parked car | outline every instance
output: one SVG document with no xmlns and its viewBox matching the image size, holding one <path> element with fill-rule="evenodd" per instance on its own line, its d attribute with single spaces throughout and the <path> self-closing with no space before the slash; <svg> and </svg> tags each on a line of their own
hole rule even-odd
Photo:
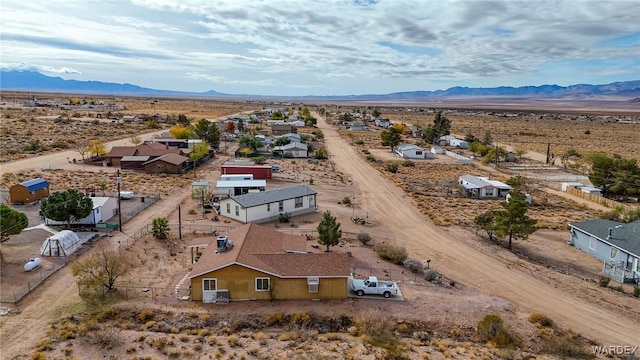
<svg viewBox="0 0 640 360">
<path fill-rule="evenodd" d="M 371 276 L 366 279 L 362 280 L 354 279 L 351 284 L 352 289 L 358 296 L 362 296 L 366 294 L 372 294 L 383 295 L 386 299 L 393 295 L 394 296 L 398 294 L 398 288 L 396 283 L 392 281 L 380 281 L 375 277 Z"/>
</svg>

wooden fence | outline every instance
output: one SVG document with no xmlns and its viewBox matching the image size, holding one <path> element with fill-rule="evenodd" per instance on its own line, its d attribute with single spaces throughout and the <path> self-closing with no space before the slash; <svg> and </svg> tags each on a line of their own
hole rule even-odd
<svg viewBox="0 0 640 360">
<path fill-rule="evenodd" d="M 569 194 L 592 202 L 614 209 L 617 207 L 620 207 L 628 210 L 632 208 L 628 205 L 600 196 L 583 192 L 579 188 L 568 187 L 566 191 Z"/>
</svg>

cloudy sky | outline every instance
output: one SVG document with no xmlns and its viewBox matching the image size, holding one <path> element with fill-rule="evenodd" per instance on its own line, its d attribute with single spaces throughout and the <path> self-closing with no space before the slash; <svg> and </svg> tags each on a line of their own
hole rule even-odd
<svg viewBox="0 0 640 360">
<path fill-rule="evenodd" d="M 130 83 L 150 88 L 200 92 L 210 90 L 234 94 L 279 95 L 322 95 L 377 94 L 405 91 L 445 89 L 454 86 L 482 87 L 588 83 L 597 84 L 640 79 L 640 0 L 546 1 L 404 0 L 290 0 L 75 0 L 51 1 L 0 0 L 0 68 L 36 70 L 48 75 L 72 79 Z"/>
</svg>

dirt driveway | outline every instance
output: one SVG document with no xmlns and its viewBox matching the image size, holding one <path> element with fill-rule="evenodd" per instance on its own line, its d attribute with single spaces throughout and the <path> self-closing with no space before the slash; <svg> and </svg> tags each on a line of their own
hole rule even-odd
<svg viewBox="0 0 640 360">
<path fill-rule="evenodd" d="M 584 335 L 612 345 L 638 345 L 638 324 L 596 304 L 579 299 L 562 289 L 548 284 L 534 277 L 526 266 L 516 266 L 518 258 L 514 255 L 512 261 L 507 260 L 499 261 L 494 257 L 480 252 L 460 238 L 474 236 L 458 227 L 438 228 L 426 219 L 403 191 L 389 182 L 374 169 L 329 125 L 321 120 L 318 125 L 324 132 L 326 144 L 332 159 L 339 170 L 351 176 L 358 189 L 360 201 L 372 219 L 394 235 L 398 245 L 406 247 L 409 255 L 419 260 L 431 259 L 433 265 L 448 277 L 506 299 L 523 308 L 547 314 L 564 326 L 569 327 Z"/>
</svg>

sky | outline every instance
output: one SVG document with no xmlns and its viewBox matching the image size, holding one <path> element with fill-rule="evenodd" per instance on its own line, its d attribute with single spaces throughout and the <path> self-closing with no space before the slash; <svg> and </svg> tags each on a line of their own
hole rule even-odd
<svg viewBox="0 0 640 360">
<path fill-rule="evenodd" d="M 453 86 L 484 87 L 555 84 L 563 86 L 582 83 L 599 84 L 640 79 L 640 0 L 605 1 L 556 0 L 550 1 L 398 0 L 103 0 L 0 0 L 0 68 L 40 71 L 44 74 L 69 79 L 127 83 L 155 89 L 201 92 L 212 90 L 223 93 L 279 96 L 381 94 L 406 91 L 443 90 Z"/>
</svg>

